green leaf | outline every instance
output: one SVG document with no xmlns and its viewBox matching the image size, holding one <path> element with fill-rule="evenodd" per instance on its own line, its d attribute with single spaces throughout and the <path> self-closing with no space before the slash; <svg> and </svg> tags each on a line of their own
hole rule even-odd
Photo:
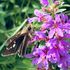
<svg viewBox="0 0 70 70">
<path fill-rule="evenodd" d="M 20 27 L 14 27 L 13 29 L 8 30 L 4 31 L 10 36 Z"/>
<path fill-rule="evenodd" d="M 5 66 L 5 64 L 14 63 L 15 61 L 15 56 L 11 56 L 5 57 L 0 56 L 0 64 L 4 64 Z"/>
<path fill-rule="evenodd" d="M 29 8 L 27 12 L 29 14 L 33 14 L 34 13 L 34 9 Z"/>
<path fill-rule="evenodd" d="M 70 5 L 68 4 L 64 4 L 59 7 L 70 7 Z"/>
<path fill-rule="evenodd" d="M 41 9 L 40 8 L 40 6 L 37 2 L 33 1 L 32 4 L 33 8 Z"/>
<path fill-rule="evenodd" d="M 54 4 L 53 3 L 53 0 L 48 0 L 50 5 Z"/>
<path fill-rule="evenodd" d="M 27 12 L 28 11 L 28 7 L 24 7 L 22 10 L 22 12 Z"/>
<path fill-rule="evenodd" d="M 15 4 L 15 0 L 10 0 L 11 3 Z"/>
<path fill-rule="evenodd" d="M 55 13 L 60 13 L 66 10 L 67 9 L 60 9 Z"/>
<path fill-rule="evenodd" d="M 70 16 L 70 11 L 65 11 L 64 13 Z"/>
<path fill-rule="evenodd" d="M 21 69 L 22 70 L 26 70 L 24 69 L 29 70 L 35 70 L 35 67 L 32 65 L 31 60 L 27 59 L 23 59 L 22 61 L 20 60 L 16 62 L 18 63 L 15 63 L 15 67 L 14 70 L 16 69 L 17 70 Z"/>
<path fill-rule="evenodd" d="M 0 43 L 4 42 L 7 38 L 4 33 L 0 33 Z M 1 50 L 1 45 L 0 48 Z"/>
<path fill-rule="evenodd" d="M 5 12 L 1 10 L 0 11 L 0 24 L 4 25 L 5 23 L 4 19 L 6 15 L 6 12 Z"/>
</svg>

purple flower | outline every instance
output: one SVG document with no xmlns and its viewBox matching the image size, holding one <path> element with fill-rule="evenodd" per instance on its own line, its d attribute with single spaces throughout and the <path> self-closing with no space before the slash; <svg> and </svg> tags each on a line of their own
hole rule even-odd
<svg viewBox="0 0 70 70">
<path fill-rule="evenodd" d="M 47 6 L 49 4 L 48 0 L 40 0 L 40 2 L 43 6 Z"/>
<path fill-rule="evenodd" d="M 31 23 L 35 21 L 37 21 L 37 17 L 32 17 L 34 18 L 28 18 L 28 22 Z"/>
<path fill-rule="evenodd" d="M 61 58 L 59 56 L 61 54 L 62 56 L 63 54 L 67 53 L 65 48 L 66 46 L 63 45 L 61 41 L 58 41 L 58 39 L 51 39 L 51 40 L 49 40 L 48 42 L 46 42 L 46 45 L 49 48 L 49 51 L 48 51 L 48 57 L 50 57 L 51 60 L 53 58 L 53 60 L 52 60 L 54 62 L 53 60 L 54 60 L 54 58 L 58 60 L 55 60 L 55 62 L 58 61 L 59 58 Z M 53 57 L 55 57 L 53 58 Z M 54 56 L 53 56 L 54 55 Z"/>
<path fill-rule="evenodd" d="M 58 63 L 58 67 L 63 70 L 68 70 L 68 68 L 70 65 L 70 55 L 68 54 L 64 54 L 66 55 L 60 56 L 60 61 Z"/>
<path fill-rule="evenodd" d="M 35 17 L 31 18 L 28 18 L 28 22 L 31 23 L 37 21 L 35 22 L 40 22 L 41 28 L 37 31 L 34 32 L 34 35 L 31 41 L 30 42 L 30 43 L 34 43 L 34 44 L 38 42 L 39 42 L 39 44 L 39 45 L 36 44 L 33 49 L 32 53 L 25 55 L 25 57 L 33 59 L 32 60 L 33 65 L 37 65 L 37 67 L 41 70 L 45 70 L 43 69 L 48 70 L 49 68 L 49 63 L 54 63 L 62 70 L 67 70 L 70 65 L 70 53 L 69 55 L 70 51 L 70 43 L 68 42 L 68 38 L 70 38 L 70 20 L 67 15 L 63 14 L 64 13 L 58 14 L 53 15 L 55 16 L 51 16 L 51 15 L 53 12 L 50 14 L 47 13 L 47 7 L 45 7 L 49 5 L 49 1 L 47 0 L 40 0 L 40 2 L 43 6 L 42 10 L 35 9 L 34 12 Z M 59 1 L 53 0 L 54 5 L 57 7 L 59 5 Z M 44 42 L 44 45 L 41 43 L 40 42 Z M 48 8 L 50 8 L 49 6 Z"/>
<path fill-rule="evenodd" d="M 56 6 L 60 4 L 60 1 L 56 0 L 56 1 L 53 0 L 53 1 Z"/>
<path fill-rule="evenodd" d="M 67 52 L 70 50 L 70 43 L 69 42 L 65 40 L 65 39 L 69 40 L 67 39 L 70 38 L 70 35 L 65 34 L 65 36 L 64 37 L 60 39 L 60 42 L 64 47 Z"/>
<path fill-rule="evenodd" d="M 61 48 L 59 47 L 56 39 L 53 39 L 49 41 L 46 43 L 46 45 L 49 49 L 47 54 L 47 58 L 50 62 L 54 63 L 58 63 L 57 62 L 59 59 L 60 61 L 59 52 L 61 52 L 60 50 Z M 62 50 L 63 50 L 64 49 L 62 49 Z"/>
<path fill-rule="evenodd" d="M 70 24 L 68 16 L 62 13 L 61 15 L 60 13 L 61 21 L 62 26 L 61 27 L 64 31 L 65 32 L 69 34 L 70 34 Z"/>
<path fill-rule="evenodd" d="M 67 16 L 65 16 L 62 14 L 56 14 L 55 17 L 55 19 L 51 19 L 51 20 L 42 24 L 41 28 L 42 30 L 49 29 L 50 30 L 48 34 L 49 38 L 56 37 L 61 36 L 59 37 L 63 37 L 65 33 L 65 32 L 69 34 L 70 34 L 70 24 L 68 20 Z M 48 20 L 49 20 L 49 19 L 48 18 Z M 63 19 L 64 19 L 64 20 L 63 21 Z"/>
<path fill-rule="evenodd" d="M 64 70 L 67 70 L 68 68 L 69 65 L 70 67 L 70 60 L 69 62 L 70 58 L 70 53 L 69 55 L 68 51 L 70 49 L 70 45 L 69 43 L 63 40 L 63 39 L 59 41 L 58 39 L 50 39 L 47 43 L 46 41 L 46 45 L 49 49 L 46 56 L 48 60 L 52 63 L 57 63 L 58 67 L 59 67 Z M 67 47 L 68 48 L 69 48 L 68 50 Z"/>
<path fill-rule="evenodd" d="M 66 34 L 65 33 L 64 38 L 69 39 L 70 38 L 70 34 Z"/>
<path fill-rule="evenodd" d="M 46 56 L 48 49 L 44 46 L 37 48 L 36 49 L 33 53 L 33 55 L 35 58 L 34 57 L 32 62 L 34 65 L 38 65 L 38 68 L 43 68 L 43 67 L 47 70 L 48 68 L 48 62 L 46 58 Z"/>
<path fill-rule="evenodd" d="M 60 16 L 61 21 L 64 25 L 67 21 L 68 23 L 69 18 L 68 20 L 68 16 L 62 13 L 61 12 Z"/>
<path fill-rule="evenodd" d="M 42 12 L 37 9 L 36 10 L 35 8 L 34 13 L 37 17 L 39 23 L 41 20 L 41 19 L 44 15 Z"/>
<path fill-rule="evenodd" d="M 63 37 L 63 31 L 58 27 L 56 28 L 50 29 L 49 34 L 49 38 L 52 38 L 55 34 L 56 37 L 59 36 Z"/>
<path fill-rule="evenodd" d="M 46 34 L 42 32 L 44 31 L 36 31 L 35 30 L 34 35 L 31 40 L 30 43 L 32 43 L 36 41 L 39 41 L 44 40 L 48 37 L 45 35 Z"/>
<path fill-rule="evenodd" d="M 35 36 L 37 40 L 45 40 L 46 39 L 46 35 L 41 31 L 35 31 Z"/>
<path fill-rule="evenodd" d="M 47 57 L 48 60 L 52 63 L 57 63 L 58 60 L 60 60 L 58 51 L 56 50 L 54 49 L 56 48 L 53 48 L 49 50 L 46 57 Z"/>
<path fill-rule="evenodd" d="M 38 36 L 33 36 L 30 42 L 32 43 L 36 41 L 40 40 Z"/>
<path fill-rule="evenodd" d="M 52 38 L 54 35 L 55 34 L 60 36 L 63 37 L 63 31 L 60 27 L 61 25 L 60 24 L 60 20 L 61 22 L 59 15 L 56 15 L 55 18 L 55 20 L 51 18 L 53 17 L 47 17 L 52 19 L 49 20 L 48 18 L 49 21 L 45 23 L 42 24 L 41 29 L 44 29 L 42 30 L 46 29 L 50 29 L 49 34 L 49 38 Z"/>
<path fill-rule="evenodd" d="M 56 14 L 55 16 L 55 20 L 53 20 L 53 24 L 51 28 L 50 29 L 49 34 L 49 38 L 52 38 L 54 35 L 55 33 L 55 36 L 59 36 L 63 37 L 64 34 L 62 33 L 64 33 L 61 27 L 63 27 L 63 25 L 61 23 L 60 15 Z"/>
<path fill-rule="evenodd" d="M 46 15 L 45 17 L 46 21 L 42 23 L 44 24 L 41 25 L 41 30 L 46 30 L 51 27 L 53 22 L 51 21 L 53 20 L 51 16 L 50 15 Z"/>
<path fill-rule="evenodd" d="M 51 20 L 51 16 L 43 12 L 38 10 L 39 9 L 35 9 L 34 12 L 35 16 L 36 15 L 38 22 L 46 22 L 50 20 Z"/>
</svg>

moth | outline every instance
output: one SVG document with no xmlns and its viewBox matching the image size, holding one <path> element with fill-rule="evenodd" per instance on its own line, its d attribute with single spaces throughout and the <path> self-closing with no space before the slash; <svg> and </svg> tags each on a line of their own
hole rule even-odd
<svg viewBox="0 0 70 70">
<path fill-rule="evenodd" d="M 31 24 L 28 24 L 27 26 L 23 28 L 18 32 L 15 34 L 17 35 L 15 35 L 8 40 L 8 45 L 2 54 L 2 56 L 7 56 L 17 54 L 21 57 L 23 57 L 26 51 L 26 49 L 28 45 L 28 41 L 32 38 L 33 28 Z"/>
</svg>

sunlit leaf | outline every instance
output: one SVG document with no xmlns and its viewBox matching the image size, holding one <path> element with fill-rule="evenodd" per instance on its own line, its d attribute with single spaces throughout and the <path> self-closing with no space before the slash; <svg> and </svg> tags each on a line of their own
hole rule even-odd
<svg viewBox="0 0 70 70">
<path fill-rule="evenodd" d="M 48 0 L 50 5 L 54 4 L 53 3 L 53 0 Z"/>
<path fill-rule="evenodd" d="M 14 63 L 15 61 L 15 56 L 11 56 L 5 57 L 0 56 L 0 64 L 5 64 Z"/>
<path fill-rule="evenodd" d="M 60 13 L 66 10 L 67 9 L 60 9 L 55 13 Z"/>
</svg>

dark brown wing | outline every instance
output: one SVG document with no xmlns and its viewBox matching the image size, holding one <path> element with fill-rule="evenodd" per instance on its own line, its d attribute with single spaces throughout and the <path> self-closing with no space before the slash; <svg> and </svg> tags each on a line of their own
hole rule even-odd
<svg viewBox="0 0 70 70">
<path fill-rule="evenodd" d="M 17 35 L 15 35 L 8 40 L 7 42 L 8 46 L 7 44 L 8 48 L 7 46 L 8 49 L 12 47 L 13 47 L 13 45 L 17 43 L 15 42 L 19 40 L 27 33 L 25 29 L 26 28 L 23 29 L 17 33 L 15 34 Z"/>
<path fill-rule="evenodd" d="M 15 37 L 13 40 L 13 38 L 9 40 L 11 40 L 11 43 L 10 41 L 7 47 L 2 54 L 3 56 L 7 56 L 11 55 L 16 54 L 18 49 L 19 49 L 19 47 L 22 42 L 24 38 L 25 34 L 20 35 L 19 37 Z"/>
<path fill-rule="evenodd" d="M 27 35 L 29 34 L 25 35 L 24 39 L 21 44 L 18 51 L 20 51 L 18 53 L 20 57 L 23 57 L 26 53 L 27 48 L 28 44 L 28 41 L 31 39 L 29 35 Z"/>
<path fill-rule="evenodd" d="M 19 50 L 18 50 L 20 47 L 20 52 L 19 52 L 21 56 L 22 55 L 24 54 L 24 50 L 27 45 L 26 46 L 28 38 L 28 33 L 29 35 L 32 31 L 31 30 L 31 26 L 28 26 L 26 29 L 26 27 L 19 32 L 14 36 L 8 40 L 8 46 L 4 51 L 2 55 L 5 56 L 6 56 L 12 55 L 18 52 Z"/>
</svg>

